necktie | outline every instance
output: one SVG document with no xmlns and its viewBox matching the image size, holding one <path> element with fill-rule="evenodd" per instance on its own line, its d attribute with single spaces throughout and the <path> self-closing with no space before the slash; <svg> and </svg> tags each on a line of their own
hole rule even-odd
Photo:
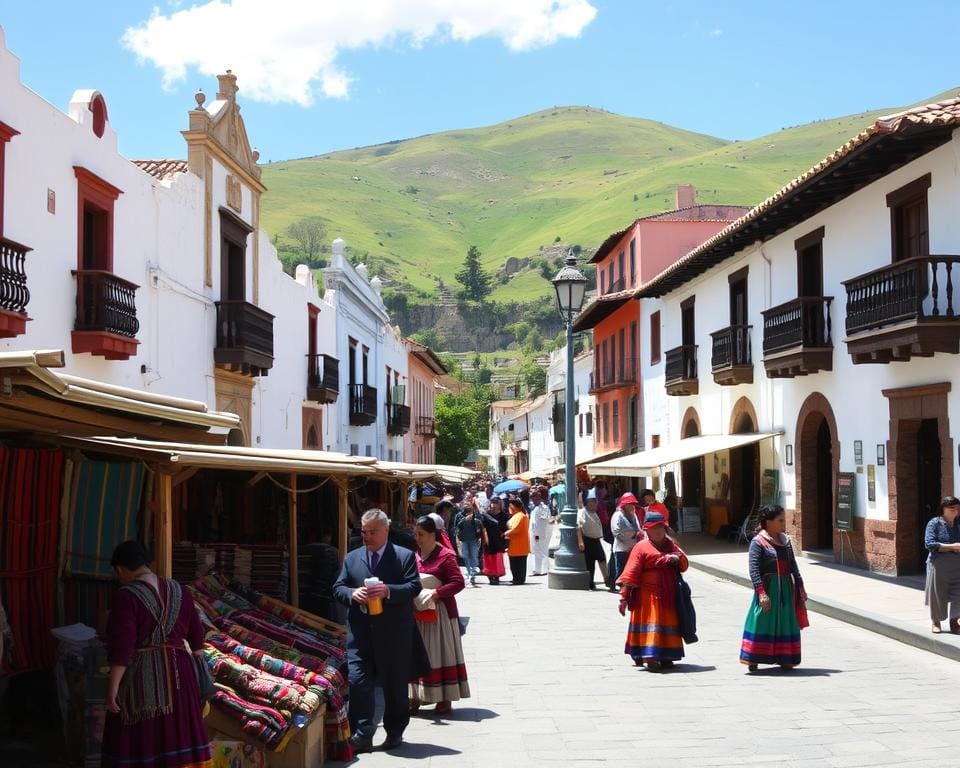
<svg viewBox="0 0 960 768">
<path fill-rule="evenodd" d="M 375 571 L 378 565 L 380 558 L 380 556 L 378 552 L 375 551 L 370 553 L 370 568 L 371 572 Z"/>
</svg>

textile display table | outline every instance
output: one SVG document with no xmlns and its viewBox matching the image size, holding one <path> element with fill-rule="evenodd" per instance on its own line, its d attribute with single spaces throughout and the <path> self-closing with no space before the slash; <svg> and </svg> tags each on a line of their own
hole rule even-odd
<svg viewBox="0 0 960 768">
<path fill-rule="evenodd" d="M 265 750 L 266 768 L 317 768 L 323 765 L 325 752 L 324 731 L 325 705 L 321 705 L 317 718 L 301 729 L 289 729 L 288 734 L 275 751 Z M 238 723 L 216 707 L 211 707 L 205 719 L 211 739 L 219 741 L 223 740 L 240 741 L 262 750 L 263 743 L 243 732 Z"/>
</svg>

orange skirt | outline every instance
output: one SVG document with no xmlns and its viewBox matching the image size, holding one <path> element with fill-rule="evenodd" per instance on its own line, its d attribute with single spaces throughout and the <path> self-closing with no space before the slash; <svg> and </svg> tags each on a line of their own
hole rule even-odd
<svg viewBox="0 0 960 768">
<path fill-rule="evenodd" d="M 675 604 L 661 600 L 654 590 L 640 587 L 638 606 L 630 611 L 630 619 L 624 653 L 635 659 L 678 660 L 684 657 L 683 646 L 679 620 Z"/>
</svg>

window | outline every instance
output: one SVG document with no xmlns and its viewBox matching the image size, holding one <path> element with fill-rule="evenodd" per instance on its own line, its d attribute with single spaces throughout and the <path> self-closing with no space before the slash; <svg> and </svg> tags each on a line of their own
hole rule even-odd
<svg viewBox="0 0 960 768">
<path fill-rule="evenodd" d="M 20 133 L 0 121 L 0 238 L 3 234 L 3 215 L 4 209 L 3 205 L 4 193 L 5 163 L 5 147 L 7 142 Z"/>
<path fill-rule="evenodd" d="M 619 401 L 614 401 L 612 405 L 612 413 L 613 439 L 614 443 L 619 443 L 620 435 L 620 424 Z"/>
<path fill-rule="evenodd" d="M 696 344 L 695 325 L 695 296 L 691 296 L 684 300 L 680 303 L 681 313 L 681 342 L 683 346 L 693 346 Z"/>
<path fill-rule="evenodd" d="M 244 221 L 225 208 L 220 208 L 221 258 L 221 300 L 232 301 L 246 301 L 246 255 L 247 239 L 252 230 Z"/>
<path fill-rule="evenodd" d="M 593 432 L 593 414 L 589 412 L 586 415 L 586 434 L 590 436 Z"/>
<path fill-rule="evenodd" d="M 748 295 L 747 288 L 748 266 L 728 275 L 730 302 L 730 326 L 748 326 L 748 316 L 747 303 Z"/>
<path fill-rule="evenodd" d="M 797 297 L 819 297 L 823 295 L 822 252 L 822 243 L 824 235 L 824 226 L 795 241 L 795 248 L 797 256 Z"/>
<path fill-rule="evenodd" d="M 630 278 L 631 286 L 635 285 L 636 279 L 636 239 L 631 239 L 629 248 L 630 252 Z"/>
<path fill-rule="evenodd" d="M 636 361 L 638 357 L 637 342 L 637 322 L 632 320 L 630 327 L 630 356 L 634 361 L 633 369 L 636 369 Z"/>
<path fill-rule="evenodd" d="M 582 414 L 578 414 L 578 436 L 582 437 L 584 433 L 583 431 L 584 425 L 584 418 Z"/>
<path fill-rule="evenodd" d="M 660 334 L 661 330 L 660 315 L 659 310 L 651 314 L 650 319 L 650 364 L 654 365 L 659 363 L 661 359 L 661 338 Z"/>
<path fill-rule="evenodd" d="M 113 227 L 114 205 L 122 191 L 80 166 L 74 166 L 78 187 L 78 269 L 113 272 Z"/>
<path fill-rule="evenodd" d="M 600 294 L 602 295 L 606 293 L 606 273 L 601 270 L 600 277 Z"/>
<path fill-rule="evenodd" d="M 625 353 L 625 329 L 619 329 L 619 352 L 620 356 L 619 367 L 619 381 L 621 382 L 625 381 L 625 370 L 629 372 L 629 365 Z"/>
<path fill-rule="evenodd" d="M 317 354 L 317 323 L 320 311 L 319 308 L 311 304 L 308 304 L 308 354 L 311 358 L 315 358 Z"/>
<path fill-rule="evenodd" d="M 604 441 L 609 441 L 610 437 L 609 407 L 609 403 L 603 403 L 603 431 Z"/>
<path fill-rule="evenodd" d="M 886 200 L 891 212 L 892 254 L 892 261 L 897 262 L 905 259 L 929 256 L 929 233 L 927 191 L 931 185 L 931 174 L 927 174 L 907 185 L 888 194 Z"/>
<path fill-rule="evenodd" d="M 369 376 L 369 349 L 367 346 L 363 346 L 362 363 L 362 384 L 369 384 L 368 374 Z"/>
<path fill-rule="evenodd" d="M 348 380 L 348 384 L 353 385 L 357 382 L 356 374 L 357 372 L 357 351 L 358 343 L 355 339 L 349 338 L 349 353 Z"/>
<path fill-rule="evenodd" d="M 618 255 L 618 260 L 619 282 L 623 284 L 621 291 L 626 287 L 625 256 L 624 250 L 621 249 Z"/>
<path fill-rule="evenodd" d="M 612 258 L 607 269 L 607 284 L 610 291 L 613 291 L 614 285 L 614 264 Z"/>
</svg>

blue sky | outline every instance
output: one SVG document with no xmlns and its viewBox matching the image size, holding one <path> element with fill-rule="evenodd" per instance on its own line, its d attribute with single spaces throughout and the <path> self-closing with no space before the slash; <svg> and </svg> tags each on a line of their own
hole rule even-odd
<svg viewBox="0 0 960 768">
<path fill-rule="evenodd" d="M 314 0 L 298 10 L 299 0 L 235 0 L 211 5 L 205 0 L 103 0 L 91 3 L 33 1 L 4 4 L 0 17 L 8 48 L 20 58 L 22 82 L 63 110 L 76 88 L 97 88 L 104 93 L 123 154 L 132 158 L 185 156 L 181 131 L 198 86 L 214 97 L 214 70 L 235 69 L 248 131 L 264 162 L 304 156 L 444 130 L 491 124 L 555 105 L 586 104 L 731 139 L 746 139 L 816 119 L 911 103 L 960 85 L 960 75 L 943 31 L 960 29 L 960 2 L 918 1 L 909 5 L 839 0 L 796 3 L 610 0 L 524 0 Z M 266 36 L 266 44 L 234 43 L 204 21 L 216 19 L 219 30 L 233 23 L 237 38 Z M 141 30 L 134 42 L 123 42 L 127 29 Z M 194 5 L 209 16 L 186 16 Z"/>
</svg>

